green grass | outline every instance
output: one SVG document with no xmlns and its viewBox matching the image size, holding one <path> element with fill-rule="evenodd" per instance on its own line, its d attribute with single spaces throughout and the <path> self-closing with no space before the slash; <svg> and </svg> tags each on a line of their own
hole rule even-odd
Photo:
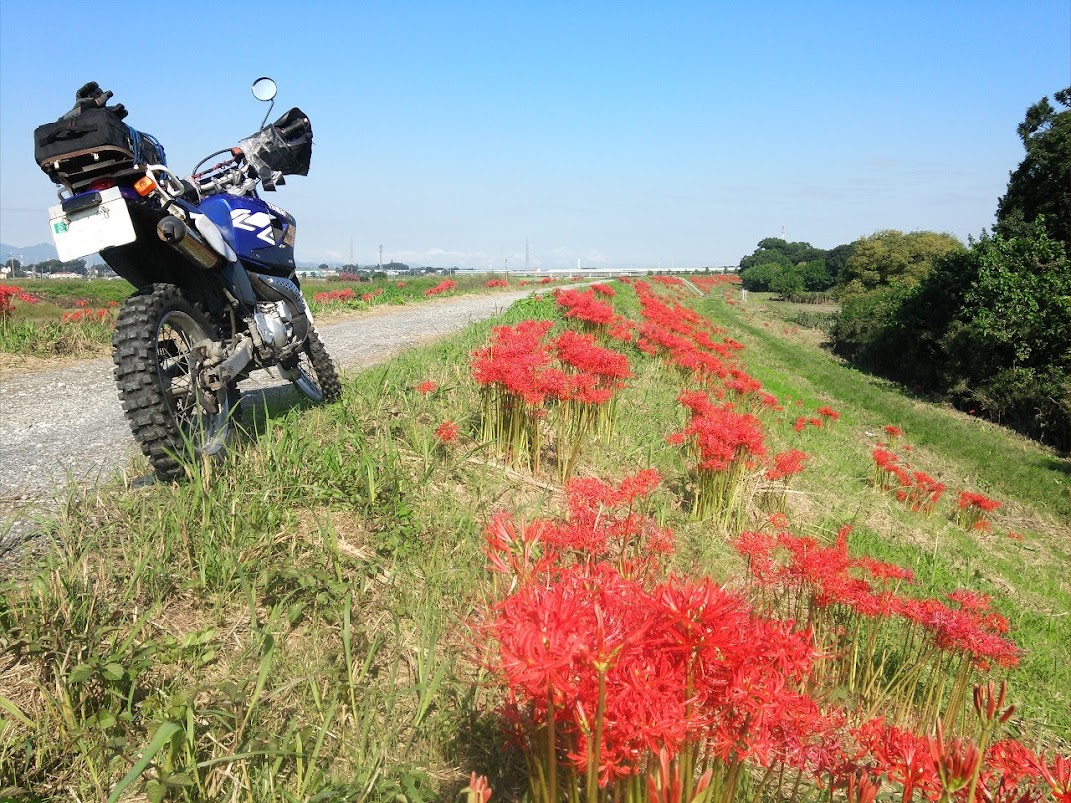
<svg viewBox="0 0 1071 803">
<path fill-rule="evenodd" d="M 71 502 L 48 524 L 59 549 L 0 585 L 0 785 L 100 801 L 142 789 L 151 799 L 220 800 L 454 800 L 471 770 L 490 775 L 497 799 L 518 798 L 522 771 L 517 754 L 505 748 L 486 675 L 473 664 L 465 622 L 485 596 L 482 527 L 494 510 L 508 509 L 523 517 L 560 514 L 563 496 L 550 466 L 538 477 L 504 469 L 477 440 L 479 399 L 467 362 L 495 324 L 557 316 L 553 299 L 519 301 L 497 321 L 483 321 L 431 347 L 412 350 L 384 365 L 347 377 L 341 401 L 318 409 L 290 399 L 246 408 L 240 445 L 224 463 L 199 467 L 185 484 L 124 488 L 117 482 Z M 751 312 L 708 300 L 700 306 L 749 348 L 742 354 L 750 372 L 780 397 L 804 402 L 766 420 L 772 449 L 801 448 L 813 456 L 787 502 L 796 529 L 829 540 L 841 524 L 853 523 L 852 549 L 913 568 L 922 594 L 942 594 L 962 586 L 991 593 L 1025 652 L 1022 668 L 1010 674 L 1011 697 L 1022 713 L 1020 726 L 1051 744 L 1071 731 L 1067 646 L 1069 642 L 1067 461 L 1010 433 L 903 394 L 898 388 L 858 373 Z M 614 437 L 585 446 L 580 474 L 613 478 L 653 465 L 667 478 L 654 497 L 654 515 L 679 535 L 674 568 L 743 587 L 743 565 L 722 533 L 688 517 L 686 465 L 665 437 L 685 421 L 675 397 L 685 385 L 659 361 L 629 350 L 636 375 L 621 402 Z M 985 491 L 1006 502 L 989 535 L 967 534 L 950 522 L 948 501 L 930 518 L 912 512 L 869 485 L 871 435 L 890 422 L 903 427 L 919 464 L 955 486 Z M 840 421 L 796 434 L 791 422 L 824 403 L 839 410 Z M 438 444 L 431 433 L 444 420 L 456 421 L 463 435 L 457 445 Z M 636 310 L 634 295 L 618 292 L 618 311 Z M 1017 543 L 1004 535 L 1013 520 L 1025 537 Z M 425 397 L 413 388 L 428 379 L 439 388 Z M 766 513 L 756 505 L 748 525 L 760 525 Z"/>
</svg>

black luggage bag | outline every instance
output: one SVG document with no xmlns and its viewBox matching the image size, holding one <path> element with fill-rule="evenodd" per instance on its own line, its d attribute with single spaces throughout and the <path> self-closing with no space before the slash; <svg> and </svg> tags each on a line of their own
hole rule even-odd
<svg viewBox="0 0 1071 803">
<path fill-rule="evenodd" d="M 77 193 L 98 179 L 109 177 L 119 177 L 131 171 L 135 164 L 164 164 L 164 156 L 154 139 L 131 128 L 107 108 L 92 108 L 36 128 L 34 136 L 36 161 L 43 171 L 56 183 L 68 184 Z"/>
</svg>

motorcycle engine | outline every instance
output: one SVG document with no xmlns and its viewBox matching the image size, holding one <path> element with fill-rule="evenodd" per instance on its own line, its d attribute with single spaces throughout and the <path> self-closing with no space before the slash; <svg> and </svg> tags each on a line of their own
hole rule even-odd
<svg viewBox="0 0 1071 803">
<path fill-rule="evenodd" d="M 257 328 L 264 343 L 272 350 L 278 352 L 282 350 L 293 341 L 294 335 L 293 314 L 285 300 L 270 302 L 259 302 L 254 313 L 254 318 Z"/>
</svg>

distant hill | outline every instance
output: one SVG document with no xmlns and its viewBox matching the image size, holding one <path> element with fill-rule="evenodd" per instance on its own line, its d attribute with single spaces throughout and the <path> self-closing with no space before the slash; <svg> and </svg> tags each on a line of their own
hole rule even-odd
<svg viewBox="0 0 1071 803">
<path fill-rule="evenodd" d="M 20 247 L 0 243 L 0 265 L 12 257 L 19 259 L 23 265 L 32 265 L 59 258 L 55 246 L 49 243 L 41 243 L 36 245 Z M 84 258 L 85 264 L 89 266 L 97 264 L 103 264 L 103 259 L 96 252 Z"/>
<path fill-rule="evenodd" d="M 0 263 L 12 257 L 20 259 L 23 264 L 33 264 L 59 258 L 54 245 L 47 243 L 21 247 L 0 243 Z"/>
</svg>

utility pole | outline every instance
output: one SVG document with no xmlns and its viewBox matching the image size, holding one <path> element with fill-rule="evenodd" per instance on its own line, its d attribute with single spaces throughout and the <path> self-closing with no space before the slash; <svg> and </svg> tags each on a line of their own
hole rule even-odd
<svg viewBox="0 0 1071 803">
<path fill-rule="evenodd" d="M 378 270 L 382 272 L 383 254 L 383 245 L 379 243 L 379 257 Z"/>
</svg>

